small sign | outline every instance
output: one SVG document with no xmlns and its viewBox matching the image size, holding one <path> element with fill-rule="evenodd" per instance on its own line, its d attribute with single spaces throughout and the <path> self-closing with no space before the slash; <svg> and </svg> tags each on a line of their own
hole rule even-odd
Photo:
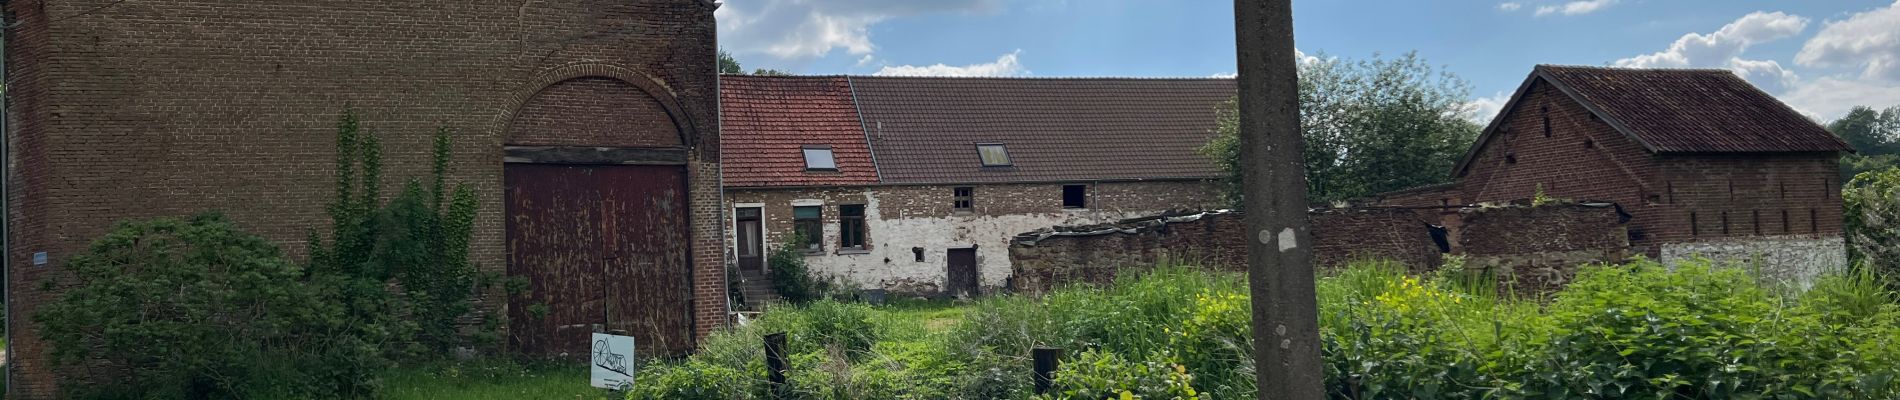
<svg viewBox="0 0 1900 400">
<path fill-rule="evenodd" d="M 609 389 L 623 389 L 632 386 L 634 380 L 635 342 L 634 337 L 596 333 L 592 333 L 591 382 L 593 387 Z"/>
<path fill-rule="evenodd" d="M 44 265 L 48 263 L 48 256 L 47 252 L 42 251 L 33 253 L 32 258 L 32 264 L 36 266 Z"/>
</svg>

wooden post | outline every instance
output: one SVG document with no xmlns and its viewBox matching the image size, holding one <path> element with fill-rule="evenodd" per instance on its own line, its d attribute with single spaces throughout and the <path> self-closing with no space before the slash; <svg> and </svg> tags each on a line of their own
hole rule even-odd
<svg viewBox="0 0 1900 400">
<path fill-rule="evenodd" d="M 1291 0 L 1235 0 L 1236 17 L 1240 137 L 1240 155 L 1247 226 L 1248 256 L 1258 394 L 1259 399 L 1322 399 L 1324 394 L 1312 259 L 1301 130 Z"/>
<path fill-rule="evenodd" d="M 1034 382 L 1036 394 L 1045 394 L 1049 392 L 1053 385 L 1054 372 L 1058 369 L 1063 350 L 1058 348 L 1037 347 L 1032 350 L 1032 354 L 1034 366 Z"/>
<path fill-rule="evenodd" d="M 768 373 L 769 390 L 772 398 L 777 399 L 784 398 L 788 388 L 786 374 L 787 365 L 785 349 L 788 334 L 781 332 L 764 336 L 764 343 Z"/>
</svg>

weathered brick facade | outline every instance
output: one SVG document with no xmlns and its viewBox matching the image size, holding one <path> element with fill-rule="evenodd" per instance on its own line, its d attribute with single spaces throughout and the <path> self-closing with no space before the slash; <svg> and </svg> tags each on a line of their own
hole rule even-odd
<svg viewBox="0 0 1900 400">
<path fill-rule="evenodd" d="M 1218 188 L 1209 181 L 1153 181 L 1145 182 L 1074 182 L 1088 185 L 1088 208 L 1064 209 L 1062 199 L 1064 183 L 987 184 L 973 185 L 898 185 L 808 188 L 728 188 L 727 206 L 738 208 L 762 207 L 767 247 L 785 242 L 793 233 L 793 206 L 823 205 L 824 252 L 807 258 L 815 273 L 832 276 L 863 289 L 887 289 L 894 293 L 925 295 L 941 294 L 946 276 L 946 254 L 949 249 L 976 249 L 980 283 L 985 289 L 1004 286 L 1012 274 L 1008 249 L 1009 241 L 1016 233 L 1055 226 L 1099 224 L 1175 210 L 1198 210 L 1216 207 Z M 837 245 L 840 234 L 838 205 L 866 204 L 867 249 L 860 251 L 840 250 Z M 954 187 L 973 187 L 972 209 L 964 213 L 953 210 Z M 919 262 L 915 250 L 923 249 L 923 259 Z"/>
<path fill-rule="evenodd" d="M 1671 260 L 1694 253 L 1682 249 L 1720 243 L 1743 243 L 1766 239 L 1756 253 L 1801 252 L 1802 258 L 1768 257 L 1797 265 L 1768 266 L 1773 269 L 1796 270 L 1837 268 L 1845 262 L 1841 244 L 1842 214 L 1836 152 L 1800 150 L 1800 142 L 1776 137 L 1796 150 L 1743 152 L 1663 152 L 1652 149 L 1536 72 L 1456 172 L 1457 183 L 1384 194 L 1378 204 L 1404 206 L 1433 206 L 1521 200 L 1533 197 L 1540 189 L 1548 197 L 1615 202 L 1631 215 L 1629 239 L 1639 253 Z M 1675 117 L 1686 119 L 1752 106 L 1709 102 L 1696 115 Z M 1706 137 L 1710 143 L 1756 139 L 1755 134 L 1732 133 L 1738 137 Z M 1674 110 L 1650 110 L 1656 114 L 1673 116 Z"/>
<path fill-rule="evenodd" d="M 61 292 L 40 290 L 41 282 L 62 280 L 62 263 L 117 220 L 221 210 L 243 227 L 277 241 L 293 253 L 302 253 L 305 229 L 327 226 L 323 208 L 330 195 L 334 132 L 339 112 L 350 105 L 383 141 L 387 188 L 426 174 L 430 136 L 440 126 L 455 130 L 452 181 L 470 183 L 481 197 L 471 256 L 484 270 L 504 270 L 503 145 L 554 145 L 686 148 L 695 328 L 701 335 L 724 323 L 725 308 L 716 94 L 714 3 L 702 0 L 538 2 L 490 1 L 421 3 L 349 0 L 320 2 L 17 0 L 5 4 L 13 19 L 7 32 L 9 223 L 9 398 L 49 398 L 57 392 L 32 320 L 35 309 Z M 491 295 L 480 310 L 485 317 L 505 306 Z M 30 263 L 42 251 L 51 262 L 42 266 Z M 671 129 L 679 135 L 627 135 Z"/>
</svg>

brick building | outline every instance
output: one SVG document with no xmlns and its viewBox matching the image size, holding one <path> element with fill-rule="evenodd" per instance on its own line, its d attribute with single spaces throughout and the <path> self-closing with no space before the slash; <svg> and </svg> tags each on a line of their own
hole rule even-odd
<svg viewBox="0 0 1900 400">
<path fill-rule="evenodd" d="M 484 318 L 511 312 L 511 344 L 528 352 L 570 351 L 591 323 L 631 331 L 647 349 L 680 350 L 724 322 L 726 309 L 715 63 L 715 4 L 708 0 L 395 2 L 382 1 L 264 2 L 225 0 L 15 0 L 3 2 L 6 12 L 8 289 L 9 398 L 49 398 L 57 393 L 32 317 L 38 307 L 61 293 L 62 263 L 119 219 L 185 215 L 216 208 L 241 225 L 301 254 L 306 228 L 327 226 L 336 120 L 347 104 L 359 111 L 364 126 L 382 136 L 388 188 L 427 173 L 431 134 L 441 126 L 455 131 L 451 182 L 471 183 L 481 196 L 471 259 L 487 270 L 531 278 L 533 290 L 511 299 L 489 292 L 477 312 Z M 519 317 L 524 302 L 548 303 L 552 312 L 541 322 Z M 602 316 L 600 296 L 632 302 L 612 316 Z M 609 207 L 630 202 L 644 207 Z"/>
<path fill-rule="evenodd" d="M 1553 66 L 1537 66 L 1456 167 L 1454 183 L 1383 194 L 1380 203 L 1391 205 L 1442 205 L 1526 199 L 1540 190 L 1550 197 L 1613 201 L 1630 214 L 1629 237 L 1635 251 L 1668 261 L 1699 254 L 1721 259 L 1757 261 L 1772 274 L 1798 278 L 1845 265 L 1837 159 L 1849 146 L 1808 118 L 1726 70 L 1641 69 Z"/>
<path fill-rule="evenodd" d="M 761 281 L 767 250 L 798 235 L 811 238 L 808 260 L 815 274 L 835 277 L 852 286 L 910 294 L 973 294 L 1004 285 L 1011 275 L 1007 245 L 1015 234 L 1060 225 L 1094 224 L 1174 210 L 1201 209 L 1217 204 L 1218 192 L 1209 180 L 1220 175 L 1198 151 L 1212 135 L 1218 105 L 1236 94 L 1232 79 L 1170 79 L 807 77 L 724 76 L 721 87 L 726 204 L 731 210 L 731 254 L 748 282 Z"/>
</svg>

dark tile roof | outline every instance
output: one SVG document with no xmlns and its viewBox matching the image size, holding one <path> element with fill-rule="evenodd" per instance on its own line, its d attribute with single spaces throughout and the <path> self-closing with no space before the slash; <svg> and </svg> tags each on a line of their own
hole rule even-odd
<svg viewBox="0 0 1900 400">
<path fill-rule="evenodd" d="M 1202 178 L 1219 176 L 1215 167 L 1197 151 L 1210 137 L 1217 120 L 1216 107 L 1237 93 L 1233 79 L 1023 78 L 865 77 L 851 77 L 864 123 L 871 136 L 883 182 L 903 184 Z M 1013 167 L 981 167 L 975 143 L 1005 143 Z"/>
<path fill-rule="evenodd" d="M 848 82 L 845 77 L 763 77 L 723 75 L 720 81 L 720 112 L 723 184 L 734 187 L 808 186 L 877 184 L 877 171 L 854 105 Z M 827 145 L 832 148 L 839 172 L 807 172 L 802 150 L 807 145 Z"/>
<path fill-rule="evenodd" d="M 1852 151 L 1847 144 L 1810 119 L 1727 70 L 1687 69 L 1638 69 L 1539 65 L 1534 75 L 1544 77 L 1656 153 L 1805 152 Z"/>
</svg>

